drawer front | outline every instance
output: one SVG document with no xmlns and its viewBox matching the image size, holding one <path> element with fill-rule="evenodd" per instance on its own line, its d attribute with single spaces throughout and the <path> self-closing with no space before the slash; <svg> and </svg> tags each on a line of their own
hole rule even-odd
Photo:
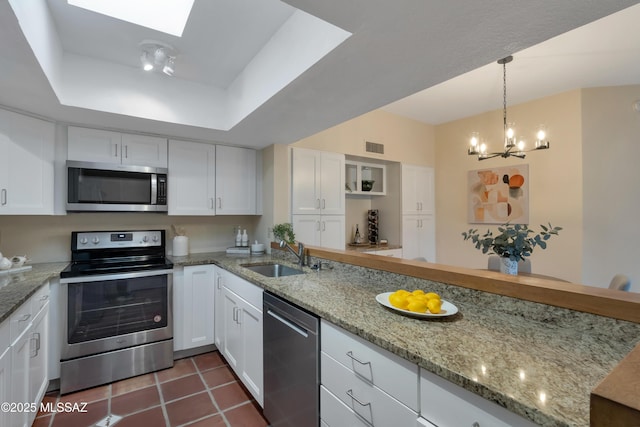
<svg viewBox="0 0 640 427">
<path fill-rule="evenodd" d="M 503 408 L 440 377 L 422 369 L 420 376 L 421 404 L 421 416 L 440 427 L 474 426 L 479 427 L 509 427 L 513 426 L 526 427 L 535 427 L 535 424 Z"/>
<path fill-rule="evenodd" d="M 31 301 L 29 300 L 24 303 L 12 314 L 10 318 L 11 328 L 11 339 L 12 345 L 27 328 L 30 324 L 33 319 L 31 308 Z"/>
<path fill-rule="evenodd" d="M 413 410 L 418 412 L 418 369 L 416 365 L 362 339 L 327 322 L 323 321 L 321 327 L 321 350 L 336 360 L 363 379 L 381 389 Z"/>
<path fill-rule="evenodd" d="M 263 289 L 231 273 L 225 271 L 223 275 L 223 283 L 228 289 L 232 291 L 252 305 L 259 309 L 262 313 L 263 301 Z"/>
<path fill-rule="evenodd" d="M 369 424 L 360 418 L 347 406 L 323 386 L 320 386 L 320 402 L 321 426 L 332 427 L 371 427 Z M 395 424 L 399 427 L 401 425 Z"/>
<path fill-rule="evenodd" d="M 31 303 L 31 310 L 32 316 L 36 316 L 40 311 L 49 301 L 50 295 L 49 284 L 47 283 L 41 287 L 30 299 Z"/>
<path fill-rule="evenodd" d="M 415 424 L 418 414 L 372 384 L 360 378 L 347 368 L 323 352 L 321 352 L 321 382 L 324 387 L 339 399 L 361 419 L 373 426 L 408 426 Z M 328 424 L 334 426 L 331 422 L 327 420 Z M 321 412 L 321 416 L 325 414 Z"/>
</svg>

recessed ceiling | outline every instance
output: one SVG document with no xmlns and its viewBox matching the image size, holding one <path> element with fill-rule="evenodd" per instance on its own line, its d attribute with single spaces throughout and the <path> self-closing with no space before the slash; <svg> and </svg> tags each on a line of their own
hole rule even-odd
<svg viewBox="0 0 640 427">
<path fill-rule="evenodd" d="M 509 69 L 509 87 L 515 100 L 517 84 L 516 66 L 537 74 L 551 68 L 551 75 L 559 74 L 554 58 L 541 58 L 533 63 L 525 61 L 523 50 L 638 3 L 630 0 L 589 1 L 559 0 L 552 2 L 520 2 L 516 5 L 506 0 L 463 0 L 452 2 L 343 0 L 218 0 L 196 0 L 183 34 L 180 38 L 70 6 L 63 0 L 8 0 L 0 4 L 0 105 L 37 114 L 66 123 L 262 148 L 273 143 L 290 143 L 481 67 L 511 53 L 516 57 Z M 144 39 L 158 40 L 171 45 L 179 52 L 173 78 L 158 73 L 146 74 L 140 69 L 138 45 Z M 439 94 L 441 105 L 461 110 L 477 98 L 500 97 L 498 73 L 495 87 L 483 86 L 479 92 Z M 433 123 L 449 118 L 414 114 L 425 109 L 418 105 L 403 114 Z M 604 43 L 609 51 L 620 45 L 607 35 Z M 48 36 L 34 41 L 28 36 L 34 32 Z M 33 17 L 40 17 L 40 25 L 34 25 Z M 609 71 L 602 66 L 593 71 Z"/>
</svg>

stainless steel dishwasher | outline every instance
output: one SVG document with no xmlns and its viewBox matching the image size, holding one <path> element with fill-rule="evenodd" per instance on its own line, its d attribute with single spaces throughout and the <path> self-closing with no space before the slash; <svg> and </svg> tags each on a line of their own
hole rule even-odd
<svg viewBox="0 0 640 427">
<path fill-rule="evenodd" d="M 319 383 L 320 379 L 319 358 L 319 318 L 312 314 L 272 294 L 265 292 L 263 301 L 264 309 L 264 354 L 264 414 L 272 427 L 311 427 L 319 425 Z"/>
</svg>

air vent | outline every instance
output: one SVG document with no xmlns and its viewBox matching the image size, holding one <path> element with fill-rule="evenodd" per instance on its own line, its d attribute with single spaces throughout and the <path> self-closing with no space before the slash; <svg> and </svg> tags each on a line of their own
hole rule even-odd
<svg viewBox="0 0 640 427">
<path fill-rule="evenodd" d="M 382 144 L 366 141 L 366 152 L 381 154 L 384 154 L 384 145 Z"/>
</svg>

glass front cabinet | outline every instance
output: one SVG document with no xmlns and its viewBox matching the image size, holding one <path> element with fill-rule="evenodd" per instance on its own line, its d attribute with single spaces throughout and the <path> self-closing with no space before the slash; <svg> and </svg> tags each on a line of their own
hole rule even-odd
<svg viewBox="0 0 640 427">
<path fill-rule="evenodd" d="M 345 175 L 345 191 L 346 195 L 386 195 L 386 169 L 385 165 L 346 160 L 345 165 L 346 174 Z"/>
</svg>

